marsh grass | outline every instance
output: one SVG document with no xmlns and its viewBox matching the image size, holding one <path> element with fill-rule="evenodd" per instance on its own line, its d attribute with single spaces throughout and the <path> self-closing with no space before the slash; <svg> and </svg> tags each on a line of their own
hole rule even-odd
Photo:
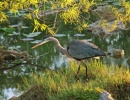
<svg viewBox="0 0 130 100">
<path fill-rule="evenodd" d="M 24 87 L 26 90 L 32 87 L 33 86 L 40 86 L 40 88 L 37 87 L 37 88 L 33 90 L 39 90 L 44 92 L 44 96 L 42 98 L 40 95 L 40 100 L 44 100 L 46 97 L 46 100 L 98 100 L 99 96 L 99 94 L 103 91 L 101 90 L 106 90 L 111 93 L 113 97 L 117 100 L 126 100 L 130 99 L 130 73 L 128 69 L 126 69 L 126 67 L 111 66 L 105 67 L 107 66 L 100 61 L 95 61 L 89 61 L 91 62 L 87 63 L 88 67 L 88 75 L 89 79 L 87 81 L 85 78 L 85 67 L 82 66 L 80 71 L 79 74 L 80 79 L 78 81 L 75 77 L 75 74 L 77 70 L 78 66 L 74 62 L 70 62 L 69 66 L 66 68 L 61 68 L 57 70 L 45 70 L 45 72 L 39 73 L 35 72 L 31 74 L 27 77 L 23 77 Z M 40 93 L 32 91 L 32 94 L 38 95 Z M 30 100 L 32 99 L 27 99 Z"/>
</svg>

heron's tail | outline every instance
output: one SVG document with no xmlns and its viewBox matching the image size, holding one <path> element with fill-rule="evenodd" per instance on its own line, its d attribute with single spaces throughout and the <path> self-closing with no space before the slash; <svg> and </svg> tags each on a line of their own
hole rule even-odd
<svg viewBox="0 0 130 100">
<path fill-rule="evenodd" d="M 104 52 L 106 56 L 108 56 L 112 54 L 113 53 L 108 52 Z"/>
</svg>

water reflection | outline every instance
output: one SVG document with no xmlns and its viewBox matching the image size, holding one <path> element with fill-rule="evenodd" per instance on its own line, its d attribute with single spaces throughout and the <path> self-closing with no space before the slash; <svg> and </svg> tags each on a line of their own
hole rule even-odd
<svg viewBox="0 0 130 100">
<path fill-rule="evenodd" d="M 23 93 L 21 92 L 16 88 L 10 88 L 6 89 L 6 87 L 3 91 L 5 97 L 1 100 L 8 100 L 8 99 L 13 97 L 11 96 L 18 96 Z M 1 98 L 2 98 L 2 97 L 1 96 Z"/>
</svg>

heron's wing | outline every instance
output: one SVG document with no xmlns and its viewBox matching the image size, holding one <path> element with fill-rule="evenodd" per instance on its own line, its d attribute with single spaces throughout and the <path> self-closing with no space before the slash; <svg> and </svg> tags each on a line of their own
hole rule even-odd
<svg viewBox="0 0 130 100">
<path fill-rule="evenodd" d="M 95 45 L 84 40 L 77 40 L 70 42 L 67 47 L 67 50 L 70 56 L 78 60 L 87 59 L 88 58 L 100 56 L 105 56 L 105 53 L 102 51 Z"/>
</svg>

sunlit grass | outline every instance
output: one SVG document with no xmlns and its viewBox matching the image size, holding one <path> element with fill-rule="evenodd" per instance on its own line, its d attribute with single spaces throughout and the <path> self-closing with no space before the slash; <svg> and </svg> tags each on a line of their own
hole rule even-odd
<svg viewBox="0 0 130 100">
<path fill-rule="evenodd" d="M 24 85 L 26 90 L 32 87 L 33 86 L 40 86 L 43 88 L 36 88 L 45 93 L 43 99 L 46 95 L 46 98 L 48 98 L 48 100 L 77 100 L 75 99 L 84 100 L 98 100 L 100 92 L 98 91 L 100 89 L 109 91 L 112 95 L 112 96 L 118 100 L 123 100 L 118 98 L 121 98 L 130 99 L 130 74 L 129 70 L 124 67 L 112 66 L 108 66 L 108 67 L 100 62 L 101 61 L 90 61 L 88 64 L 88 80 L 85 79 L 85 67 L 81 66 L 81 70 L 79 73 L 79 78 L 81 79 L 77 80 L 75 77 L 75 74 L 78 68 L 77 64 L 73 62 L 72 61 L 68 67 L 69 68 L 61 68 L 57 70 L 47 70 L 44 72 L 39 73 L 35 72 L 29 75 L 28 78 L 23 77 Z M 33 93 L 35 91 L 32 91 L 32 95 Z"/>
</svg>

